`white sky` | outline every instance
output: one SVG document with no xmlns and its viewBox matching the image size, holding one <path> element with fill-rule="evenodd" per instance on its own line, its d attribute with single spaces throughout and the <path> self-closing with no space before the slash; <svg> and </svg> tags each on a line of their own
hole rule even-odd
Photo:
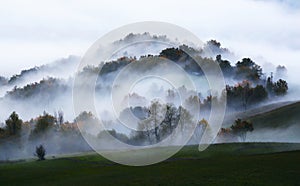
<svg viewBox="0 0 300 186">
<path fill-rule="evenodd" d="M 91 0 L 79 1 L 62 0 L 40 1 L 28 0 L 24 1 L 8 0 L 0 0 L 0 75 L 8 76 L 17 73 L 23 69 L 42 64 L 48 63 L 58 58 L 65 57 L 71 54 L 82 56 L 89 46 L 101 36 L 113 29 L 129 23 L 141 21 L 161 21 L 173 23 L 186 28 L 191 31 L 204 41 L 214 38 L 220 41 L 225 46 L 242 56 L 245 55 L 276 64 L 284 64 L 291 68 L 299 67 L 300 59 L 300 1 L 286 0 L 268 0 L 264 1 L 254 0 L 236 0 L 222 1 L 212 0 L 202 1 L 196 0 L 192 1 L 188 0 L 177 2 L 173 0 L 165 1 L 158 0 L 144 1 L 139 0 L 131 1 L 96 1 Z"/>
</svg>

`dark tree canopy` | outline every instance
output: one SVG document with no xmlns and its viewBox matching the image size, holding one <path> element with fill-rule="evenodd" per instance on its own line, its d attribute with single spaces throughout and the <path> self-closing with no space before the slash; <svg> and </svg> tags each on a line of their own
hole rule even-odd
<svg viewBox="0 0 300 186">
<path fill-rule="evenodd" d="M 275 81 L 273 88 L 276 95 L 284 95 L 286 94 L 288 89 L 288 85 L 286 81 L 281 79 L 279 79 L 276 83 Z"/>
<path fill-rule="evenodd" d="M 276 82 L 273 82 L 273 76 L 267 78 L 266 88 L 269 93 L 273 95 L 281 96 L 286 94 L 288 90 L 288 83 L 284 80 L 280 79 Z"/>
<path fill-rule="evenodd" d="M 218 62 L 221 69 L 223 73 L 226 77 L 229 77 L 233 75 L 234 69 L 231 65 L 229 61 L 227 60 L 222 60 L 222 56 L 220 54 L 216 56 L 216 61 Z"/>
<path fill-rule="evenodd" d="M 236 78 L 245 80 L 258 81 L 259 81 L 262 75 L 262 68 L 254 62 L 249 58 L 243 58 L 242 61 L 238 61 L 236 64 L 237 71 L 236 74 Z"/>
<path fill-rule="evenodd" d="M 23 121 L 20 119 L 19 118 L 18 114 L 15 112 L 14 111 L 6 121 L 6 130 L 8 135 L 11 136 L 20 134 L 22 126 Z"/>
<path fill-rule="evenodd" d="M 265 100 L 268 96 L 267 90 L 261 85 L 257 85 L 254 87 L 252 87 L 249 81 L 242 81 L 244 82 L 238 84 L 234 86 L 231 86 L 227 85 L 226 88 L 228 105 L 235 108 L 239 108 L 244 107 L 244 109 L 247 109 L 247 107 Z"/>
<path fill-rule="evenodd" d="M 176 62 L 180 60 L 181 57 L 182 59 L 183 55 L 185 55 L 184 51 L 178 48 L 168 48 L 163 50 L 162 50 L 159 55 L 160 57 L 164 57 Z"/>
</svg>

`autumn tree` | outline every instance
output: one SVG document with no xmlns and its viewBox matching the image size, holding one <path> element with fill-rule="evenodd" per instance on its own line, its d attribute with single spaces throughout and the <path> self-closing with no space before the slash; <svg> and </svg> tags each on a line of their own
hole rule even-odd
<svg viewBox="0 0 300 186">
<path fill-rule="evenodd" d="M 239 136 L 242 141 L 245 142 L 246 140 L 247 131 L 248 132 L 252 132 L 254 129 L 253 125 L 250 121 L 240 120 L 242 119 L 237 119 L 234 124 L 230 127 L 232 131 L 233 134 Z"/>
<path fill-rule="evenodd" d="M 75 118 L 74 123 L 77 124 L 78 128 L 82 131 L 92 134 L 94 134 L 96 135 L 98 131 L 95 130 L 101 129 L 99 127 L 99 123 L 100 121 L 94 116 L 92 112 L 89 112 L 83 111 Z"/>
<path fill-rule="evenodd" d="M 198 122 L 193 136 L 194 140 L 198 143 L 199 143 L 206 129 L 209 128 L 209 125 L 207 120 L 203 118 L 203 119 Z"/>
<path fill-rule="evenodd" d="M 43 115 L 38 117 L 36 120 L 35 128 L 33 130 L 30 135 L 30 138 L 33 138 L 38 136 L 46 132 L 50 129 L 54 127 L 55 123 L 55 117 L 45 112 L 44 113 Z"/>
</svg>

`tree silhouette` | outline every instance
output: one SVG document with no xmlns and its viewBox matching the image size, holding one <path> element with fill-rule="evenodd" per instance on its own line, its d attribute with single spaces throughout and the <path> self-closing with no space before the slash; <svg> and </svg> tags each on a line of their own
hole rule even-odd
<svg viewBox="0 0 300 186">
<path fill-rule="evenodd" d="M 273 88 L 276 95 L 284 95 L 286 94 L 288 89 L 288 85 L 286 81 L 281 79 L 279 79 L 276 83 L 275 81 Z"/>
<path fill-rule="evenodd" d="M 41 146 L 37 146 L 36 149 L 35 154 L 33 155 L 37 156 L 39 161 L 45 160 L 46 151 L 44 147 L 42 146 L 44 145 L 39 145 Z"/>
</svg>

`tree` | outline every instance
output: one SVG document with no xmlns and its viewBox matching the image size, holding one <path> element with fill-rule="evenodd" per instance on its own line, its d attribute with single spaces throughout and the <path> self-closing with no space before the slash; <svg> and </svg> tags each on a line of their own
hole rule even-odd
<svg viewBox="0 0 300 186">
<path fill-rule="evenodd" d="M 38 132 L 43 132 L 50 128 L 50 127 L 54 126 L 55 120 L 54 116 L 51 115 L 47 113 L 44 113 L 44 115 L 39 117 L 37 121 L 37 123 L 35 127 L 35 130 Z"/>
<path fill-rule="evenodd" d="M 74 122 L 80 131 L 86 133 L 94 135 L 97 135 L 98 131 L 102 130 L 102 128 L 100 124 L 100 120 L 91 112 L 82 111 L 75 119 Z"/>
<path fill-rule="evenodd" d="M 159 142 L 160 140 L 159 128 L 164 116 L 163 117 L 164 110 L 163 105 L 158 102 L 160 101 L 153 101 L 149 109 L 150 117 L 149 116 L 150 123 L 151 123 L 154 130 L 154 134 L 155 136 L 156 142 Z"/>
<path fill-rule="evenodd" d="M 185 109 L 186 108 L 190 111 L 198 111 L 200 108 L 200 100 L 199 96 L 195 95 L 191 95 L 185 100 L 184 105 Z"/>
<path fill-rule="evenodd" d="M 3 137 L 5 137 L 5 131 L 6 133 L 5 129 L 4 129 L 0 127 L 0 139 Z"/>
<path fill-rule="evenodd" d="M 111 130 L 103 130 L 98 133 L 97 138 L 101 138 L 99 139 L 103 138 L 102 139 L 107 137 L 108 133 L 109 134 L 115 138 L 125 143 L 129 142 L 129 138 L 125 134 L 116 132 L 117 131 L 113 129 Z"/>
<path fill-rule="evenodd" d="M 288 85 L 286 81 L 281 79 L 278 80 L 278 81 L 274 83 L 273 88 L 274 91 L 276 95 L 284 95 L 286 94 L 288 89 Z"/>
<path fill-rule="evenodd" d="M 23 121 L 20 119 L 19 118 L 18 114 L 14 111 L 6 121 L 6 130 L 8 135 L 10 136 L 19 135 L 21 130 Z"/>
<path fill-rule="evenodd" d="M 178 119 L 178 124 L 177 124 L 182 134 L 183 135 L 188 134 L 192 128 L 190 126 L 192 125 L 189 125 L 193 122 L 193 118 L 189 111 L 181 106 L 180 105 L 178 109 L 179 115 L 178 117 L 179 121 Z"/>
<path fill-rule="evenodd" d="M 171 134 L 173 130 L 174 126 L 175 128 L 178 122 L 179 116 L 179 114 L 177 109 L 174 105 L 168 104 L 166 106 L 166 110 L 165 117 L 162 124 L 163 129 L 164 133 L 169 134 Z M 162 134 L 160 135 L 165 135 L 163 134 Z"/>
<path fill-rule="evenodd" d="M 64 115 L 63 110 L 62 112 L 61 110 L 57 112 L 56 121 L 58 125 L 62 125 L 64 122 Z"/>
<path fill-rule="evenodd" d="M 154 140 L 152 140 L 152 130 L 153 132 L 151 120 L 148 118 L 144 120 L 138 124 L 138 131 L 136 133 L 134 138 L 138 141 L 144 140 L 148 139 L 146 140 L 151 144 L 152 144 Z"/>
<path fill-rule="evenodd" d="M 222 61 L 222 57 L 221 54 L 218 54 L 216 57 L 216 61 L 220 63 Z"/>
<path fill-rule="evenodd" d="M 39 161 L 45 160 L 46 151 L 44 147 L 42 146 L 44 145 L 39 145 L 41 146 L 37 146 L 36 149 L 35 154 L 33 155 L 37 156 Z"/>
<path fill-rule="evenodd" d="M 262 73 L 262 68 L 254 62 L 249 58 L 243 58 L 242 61 L 238 61 L 236 64 L 237 70 L 236 74 L 237 78 L 245 80 L 244 79 L 255 81 L 261 80 L 260 79 L 263 74 Z"/>
<path fill-rule="evenodd" d="M 266 87 L 267 91 L 272 94 L 273 92 L 273 84 L 274 86 L 273 81 L 273 73 L 271 73 L 271 76 L 267 78 Z"/>
<path fill-rule="evenodd" d="M 253 124 L 249 121 L 244 121 L 240 119 L 237 119 L 234 124 L 230 127 L 232 131 L 233 134 L 239 136 L 243 142 L 246 140 L 246 136 L 247 132 L 252 132 L 254 129 Z"/>
<path fill-rule="evenodd" d="M 249 81 L 244 81 L 240 83 L 239 83 L 235 86 L 231 86 L 227 85 L 226 88 L 228 105 L 237 108 L 242 107 L 246 110 L 249 106 L 264 100 L 268 97 L 268 94 L 265 88 L 261 85 L 256 85 L 256 87 L 252 87 Z"/>
<path fill-rule="evenodd" d="M 173 48 L 175 47 L 171 48 L 167 48 L 161 51 L 159 55 L 160 57 L 164 57 L 172 61 L 177 62 L 184 56 L 186 56 L 186 54 L 181 49 L 177 48 Z"/>
<path fill-rule="evenodd" d="M 205 131 L 209 126 L 208 121 L 203 118 L 203 119 L 199 121 L 194 132 L 194 133 L 193 137 L 196 143 L 199 143 Z"/>
<path fill-rule="evenodd" d="M 86 122 L 92 120 L 93 120 L 95 119 L 94 115 L 90 112 L 82 111 L 84 112 L 82 112 L 75 118 L 74 123 Z"/>
<path fill-rule="evenodd" d="M 225 76 L 232 76 L 234 68 L 233 70 L 233 68 L 228 60 L 222 60 L 222 56 L 220 54 L 216 56 L 216 60 L 218 63 L 222 71 Z"/>
<path fill-rule="evenodd" d="M 55 117 L 45 112 L 44 113 L 43 115 L 38 117 L 36 123 L 35 127 L 31 133 L 29 138 L 36 137 L 41 134 L 44 133 L 53 127 L 54 127 L 55 123 Z"/>
<path fill-rule="evenodd" d="M 235 135 L 233 135 L 232 130 L 229 128 L 221 128 L 217 135 L 218 139 L 217 137 L 217 141 L 222 143 L 229 142 L 238 142 L 238 137 Z"/>
<path fill-rule="evenodd" d="M 261 85 L 257 85 L 256 87 L 252 88 L 251 88 L 250 92 L 251 92 L 249 99 L 249 104 L 255 104 L 260 102 L 266 99 L 268 96 L 267 90 Z"/>
</svg>

